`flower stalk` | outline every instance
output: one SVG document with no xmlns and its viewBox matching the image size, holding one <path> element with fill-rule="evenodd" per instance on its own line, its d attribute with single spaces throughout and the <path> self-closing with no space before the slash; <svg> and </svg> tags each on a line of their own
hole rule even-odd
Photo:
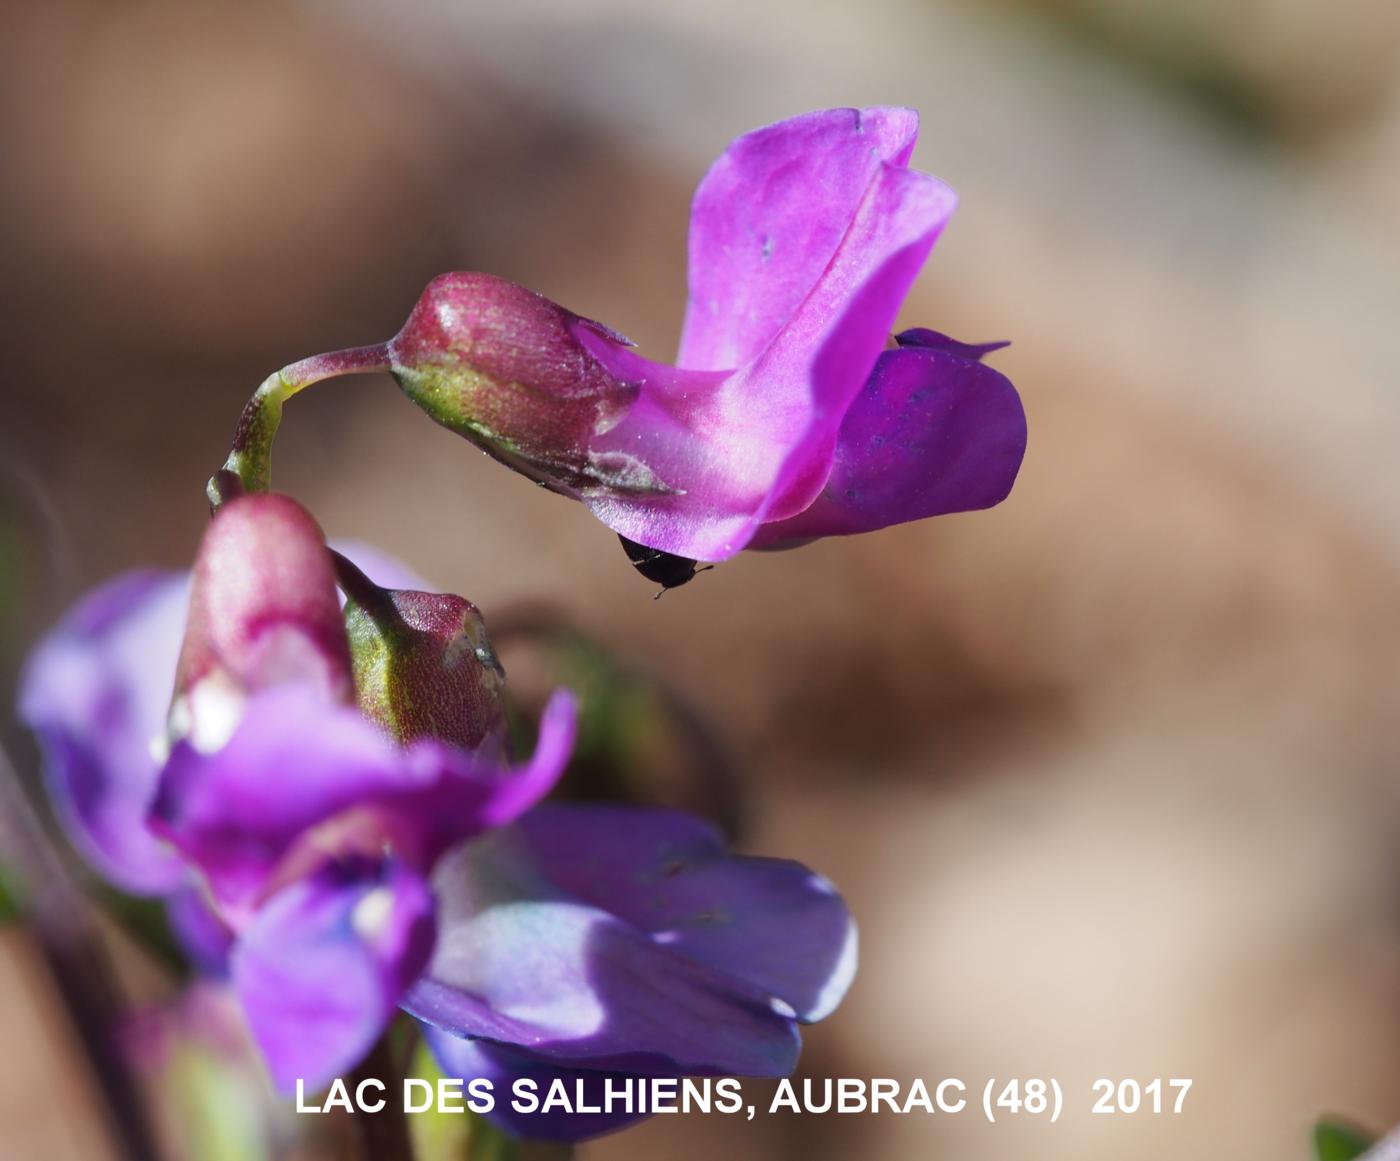
<svg viewBox="0 0 1400 1161">
<path fill-rule="evenodd" d="M 211 505 L 215 509 L 237 492 L 261 492 L 269 490 L 271 478 L 271 447 L 280 426 L 284 402 L 309 386 L 327 379 L 347 375 L 388 371 L 390 367 L 387 344 L 377 344 L 313 356 L 290 364 L 264 380 L 246 405 L 240 417 L 228 458 L 220 471 L 210 480 L 207 491 Z"/>
</svg>

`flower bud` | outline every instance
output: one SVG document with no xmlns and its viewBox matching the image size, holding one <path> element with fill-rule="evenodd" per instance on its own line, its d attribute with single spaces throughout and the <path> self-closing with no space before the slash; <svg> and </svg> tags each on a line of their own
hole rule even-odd
<svg viewBox="0 0 1400 1161">
<path fill-rule="evenodd" d="M 303 508 L 285 495 L 267 493 L 242 496 L 225 504 L 211 522 L 202 541 L 193 574 L 189 615 L 178 667 L 169 722 L 170 741 L 187 737 L 204 752 L 221 747 L 240 721 L 248 694 L 275 684 L 304 681 L 333 701 L 349 702 L 353 696 L 350 659 L 331 560 L 319 526 Z"/>
<path fill-rule="evenodd" d="M 615 378 L 591 352 L 585 338 L 625 346 L 628 342 L 606 328 L 574 314 L 538 294 L 492 275 L 459 272 L 441 275 L 428 285 L 402 330 L 388 345 L 392 372 L 404 392 L 436 422 L 464 436 L 507 465 L 567 495 L 600 481 L 600 467 L 589 453 L 592 437 L 614 425 L 637 397 L 638 386 Z"/>
<path fill-rule="evenodd" d="M 383 589 L 352 593 L 345 614 L 361 711 L 403 744 L 422 738 L 433 738 L 492 756 L 502 750 L 505 729 L 503 705 L 504 673 L 491 646 L 480 613 L 471 602 L 451 594 Z"/>
</svg>

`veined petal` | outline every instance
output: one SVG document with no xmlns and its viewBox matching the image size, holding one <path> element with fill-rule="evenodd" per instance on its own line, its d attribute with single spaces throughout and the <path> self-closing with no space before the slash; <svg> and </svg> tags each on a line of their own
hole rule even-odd
<svg viewBox="0 0 1400 1161">
<path fill-rule="evenodd" d="M 442 862 L 433 880 L 440 902 L 440 940 L 431 965 L 404 1003 L 412 1014 L 454 1034 L 499 1041 L 560 1065 L 661 1075 L 786 1075 L 796 1062 L 798 1016 L 820 1017 L 841 997 L 854 965 L 854 937 L 848 916 L 828 884 L 790 862 L 723 857 L 713 832 L 672 812 L 545 805 L 512 827 L 463 845 Z"/>
<path fill-rule="evenodd" d="M 765 525 L 753 540 L 754 547 L 778 547 L 816 537 L 863 532 L 925 517 L 991 507 L 1007 497 L 1023 459 L 1027 439 L 1026 417 L 1016 390 L 1003 374 L 955 351 L 963 344 L 950 347 L 906 346 L 882 355 L 871 379 L 842 422 L 831 471 L 820 496 L 809 508 L 790 518 Z"/>
<path fill-rule="evenodd" d="M 739 979 L 766 994 L 778 1009 L 801 1021 L 821 1020 L 833 1010 L 852 981 L 856 964 L 855 926 L 843 901 L 830 881 L 793 861 L 732 854 L 717 829 L 686 812 L 594 805 L 548 805 L 535 810 L 518 824 L 518 831 L 534 859 L 553 884 L 574 897 L 609 911 L 673 951 Z"/>
<path fill-rule="evenodd" d="M 72 609 L 31 655 L 20 682 L 18 716 L 36 733 L 43 751 L 45 778 L 62 820 L 79 849 L 108 880 L 135 894 L 161 894 L 176 887 L 185 876 L 177 856 L 152 836 L 144 825 L 161 766 L 151 750 L 163 732 L 189 600 L 189 582 L 186 574 L 151 570 L 124 574 L 100 586 Z"/>
<path fill-rule="evenodd" d="M 700 372 L 646 370 L 640 399 L 622 420 L 593 441 L 594 453 L 641 457 L 662 486 L 651 491 L 609 489 L 583 493 L 582 499 L 605 524 L 629 540 L 691 559 L 724 560 L 746 547 L 761 523 L 794 515 L 813 501 L 826 481 L 841 422 L 872 372 L 903 299 L 955 205 L 953 192 L 934 178 L 882 162 L 850 226 L 818 282 L 759 356 L 729 377 L 702 381 Z M 643 367 L 635 355 L 599 343 L 592 352 L 620 376 Z"/>
<path fill-rule="evenodd" d="M 392 860 L 376 863 L 359 859 L 328 865 L 315 875 L 292 884 L 271 898 L 239 939 L 231 958 L 232 983 L 277 1087 L 287 1092 L 300 1078 L 312 1092 L 357 1064 L 391 1019 L 401 996 L 428 960 L 433 940 L 433 899 L 426 883 L 415 872 Z"/>
<path fill-rule="evenodd" d="M 689 244 L 689 300 L 677 365 L 702 370 L 726 370 L 744 365 L 762 351 L 814 287 L 839 246 L 882 162 L 905 166 L 917 137 L 918 119 L 913 109 L 880 108 L 820 110 L 756 130 L 733 141 L 698 186 L 692 205 Z"/>
</svg>

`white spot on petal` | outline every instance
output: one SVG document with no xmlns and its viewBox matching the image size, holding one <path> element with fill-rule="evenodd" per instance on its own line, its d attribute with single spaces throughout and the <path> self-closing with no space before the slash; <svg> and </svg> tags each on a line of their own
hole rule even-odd
<svg viewBox="0 0 1400 1161">
<path fill-rule="evenodd" d="M 368 942 L 373 942 L 383 934 L 391 918 L 394 900 L 392 891 L 387 887 L 380 886 L 369 891 L 353 908 L 351 916 L 351 924 L 356 934 Z"/>
<path fill-rule="evenodd" d="M 247 697 L 233 679 L 221 672 L 216 672 L 196 683 L 187 696 L 188 740 L 199 752 L 207 754 L 218 751 L 229 741 L 242 719 Z"/>
</svg>

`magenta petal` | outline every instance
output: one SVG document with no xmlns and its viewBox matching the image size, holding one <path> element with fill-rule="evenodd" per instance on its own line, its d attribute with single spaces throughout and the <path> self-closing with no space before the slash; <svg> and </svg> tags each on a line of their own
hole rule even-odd
<svg viewBox="0 0 1400 1161">
<path fill-rule="evenodd" d="M 425 872 L 444 849 L 485 829 L 513 819 L 551 789 L 569 758 L 575 730 L 575 702 L 568 693 L 557 693 L 546 708 L 534 757 L 517 771 L 507 771 L 453 747 L 425 740 L 403 751 L 357 712 L 327 703 L 313 690 L 294 686 L 263 692 L 250 700 L 240 726 L 224 748 L 206 755 L 184 742 L 175 747 L 164 773 L 150 822 L 204 873 L 218 901 L 239 908 L 254 902 L 276 871 L 280 880 L 290 872 L 283 864 L 296 847 L 303 857 L 296 869 L 324 853 L 392 842 L 400 855 Z M 334 819 L 332 827 L 315 841 L 307 832 Z"/>
<path fill-rule="evenodd" d="M 777 547 L 816 537 L 863 532 L 931 516 L 990 507 L 1004 499 L 1012 487 L 1024 455 L 1027 435 L 1025 413 L 1011 381 L 994 369 L 941 348 L 909 346 L 883 354 L 872 378 L 842 424 L 832 469 L 822 493 L 809 508 L 786 520 L 765 525 L 754 540 L 754 547 Z"/>
<path fill-rule="evenodd" d="M 701 370 L 726 370 L 744 365 L 759 354 L 816 284 L 840 243 L 881 163 L 906 164 L 917 134 L 917 113 L 906 108 L 825 109 L 750 132 L 733 142 L 700 182 L 692 206 L 689 245 L 689 301 L 677 365 Z"/>
<path fill-rule="evenodd" d="M 578 725 L 578 705 L 573 693 L 560 689 L 552 694 L 541 716 L 534 753 L 524 765 L 504 771 L 492 767 L 485 773 L 466 774 L 482 789 L 481 802 L 477 815 L 481 830 L 507 825 L 530 809 L 550 791 L 563 773 L 572 753 Z"/>
<path fill-rule="evenodd" d="M 572 897 L 554 885 L 513 829 L 465 843 L 442 862 L 432 881 L 439 900 L 439 942 L 431 963 L 403 1004 L 412 1015 L 457 1035 L 475 1036 L 525 1046 L 537 1055 L 571 1065 L 662 1074 L 786 1075 L 795 1064 L 798 1041 L 793 1023 L 773 1010 L 765 993 L 677 953 L 604 909 Z"/>
<path fill-rule="evenodd" d="M 286 1092 L 301 1078 L 307 1091 L 315 1091 L 356 1065 L 388 1024 L 405 989 L 416 978 L 430 954 L 433 938 L 433 899 L 425 882 L 414 872 L 391 860 L 381 864 L 353 860 L 329 866 L 273 895 L 240 938 L 230 959 L 233 985 L 277 1087 Z"/>
<path fill-rule="evenodd" d="M 187 742 L 177 743 L 164 770 L 150 824 L 204 872 L 216 900 L 234 906 L 252 901 L 293 842 L 309 828 L 350 807 L 399 786 L 406 779 L 401 754 L 388 738 L 353 710 L 328 703 L 318 691 L 295 685 L 267 690 L 249 700 L 237 730 L 223 748 L 205 755 Z"/>
<path fill-rule="evenodd" d="M 540 721 L 535 749 L 530 759 L 519 766 L 505 768 L 434 740 L 417 742 L 408 750 L 408 762 L 419 774 L 420 790 L 385 797 L 377 806 L 395 831 L 414 834 L 419 864 L 427 869 L 447 849 L 478 833 L 513 822 L 548 794 L 565 770 L 572 753 L 577 727 L 577 701 L 571 693 L 560 689 L 550 697 Z"/>
<path fill-rule="evenodd" d="M 748 418 L 794 432 L 778 478 L 755 522 L 786 518 L 807 506 L 825 483 L 841 422 L 872 373 L 904 298 L 955 207 L 957 198 L 947 186 L 927 175 L 886 165 L 878 174 L 849 231 L 820 282 L 768 349 L 727 386 L 735 400 L 751 396 Z"/>
<path fill-rule="evenodd" d="M 605 1108 L 605 1087 L 610 1080 L 619 1093 L 632 1077 L 626 1073 L 567 1068 L 535 1057 L 525 1052 L 493 1042 L 456 1037 L 431 1025 L 424 1025 L 424 1037 L 445 1074 L 468 1083 L 475 1078 L 488 1080 L 496 1097 L 495 1107 L 484 1116 L 490 1121 L 522 1139 L 576 1142 L 610 1132 L 643 1119 L 649 1114 L 625 1111 L 621 1101 L 614 1101 L 614 1111 L 601 1113 L 565 1111 L 556 1105 L 547 1111 L 543 1107 L 552 1085 L 561 1081 L 571 1103 Z M 541 1104 L 534 1113 L 515 1111 L 511 1097 L 515 1083 L 528 1079 Z"/>
<path fill-rule="evenodd" d="M 102 874 L 123 889 L 139 894 L 161 894 L 176 887 L 185 876 L 177 857 L 147 832 L 145 817 L 155 791 L 160 766 L 151 750 L 163 733 L 188 606 L 189 582 L 184 574 L 142 570 L 114 578 L 85 597 L 31 655 L 20 682 L 18 716 L 36 732 L 44 755 L 46 780 L 62 820 L 77 846 Z"/>
<path fill-rule="evenodd" d="M 620 456 L 640 454 L 667 490 L 610 491 L 582 496 L 595 515 L 616 532 L 646 546 L 697 560 L 724 560 L 746 547 L 761 523 L 794 515 L 813 501 L 826 480 L 841 420 L 872 372 L 903 299 L 955 205 L 954 194 L 936 179 L 882 162 L 848 230 L 815 287 L 757 359 L 725 379 L 706 382 L 703 373 L 666 371 L 619 350 L 594 349 L 616 374 L 644 377 L 639 401 L 622 421 L 594 441 L 595 452 Z"/>
</svg>

